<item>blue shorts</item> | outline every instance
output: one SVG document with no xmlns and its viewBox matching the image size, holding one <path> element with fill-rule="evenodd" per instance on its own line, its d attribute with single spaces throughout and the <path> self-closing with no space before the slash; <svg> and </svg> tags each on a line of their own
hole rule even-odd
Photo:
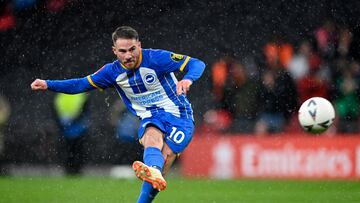
<svg viewBox="0 0 360 203">
<path fill-rule="evenodd" d="M 138 132 L 138 136 L 139 140 L 142 138 L 146 128 L 149 124 L 155 126 L 165 134 L 164 140 L 175 154 L 181 153 L 189 144 L 192 138 L 194 130 L 194 123 L 192 119 L 185 119 L 179 118 L 169 113 L 164 112 L 148 118 L 143 119 L 140 124 Z"/>
</svg>

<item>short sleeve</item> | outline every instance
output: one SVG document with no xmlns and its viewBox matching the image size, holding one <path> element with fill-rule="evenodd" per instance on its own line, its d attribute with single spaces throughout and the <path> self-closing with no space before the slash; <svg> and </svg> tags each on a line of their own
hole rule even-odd
<svg viewBox="0 0 360 203">
<path fill-rule="evenodd" d="M 112 65 L 114 64 L 107 64 L 94 73 L 86 77 L 91 85 L 98 89 L 102 91 L 102 90 L 107 88 L 109 87 L 113 87 L 113 85 L 111 75 Z"/>
<path fill-rule="evenodd" d="M 150 54 L 150 59 L 152 64 L 156 66 L 158 71 L 166 73 L 173 72 L 183 71 L 186 65 L 190 59 L 190 57 L 185 55 L 179 54 L 164 50 L 153 50 Z"/>
</svg>

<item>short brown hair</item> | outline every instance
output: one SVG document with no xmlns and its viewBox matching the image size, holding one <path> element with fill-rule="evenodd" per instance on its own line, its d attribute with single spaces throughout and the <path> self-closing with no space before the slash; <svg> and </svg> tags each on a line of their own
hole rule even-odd
<svg viewBox="0 0 360 203">
<path fill-rule="evenodd" d="M 138 40 L 139 38 L 137 31 L 131 27 L 127 26 L 120 26 L 122 27 L 118 27 L 112 34 L 112 39 L 114 44 L 115 44 L 116 40 L 120 38 L 127 39 L 134 39 Z"/>
</svg>

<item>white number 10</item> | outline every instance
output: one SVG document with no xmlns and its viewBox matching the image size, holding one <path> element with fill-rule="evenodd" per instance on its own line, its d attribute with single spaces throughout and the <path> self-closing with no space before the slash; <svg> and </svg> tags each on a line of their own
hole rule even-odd
<svg viewBox="0 0 360 203">
<path fill-rule="evenodd" d="M 176 127 L 172 127 L 172 132 L 170 134 L 169 138 L 173 140 L 174 142 L 179 144 L 180 143 L 184 140 L 185 136 L 185 134 L 181 131 L 177 131 L 177 128 Z"/>
</svg>

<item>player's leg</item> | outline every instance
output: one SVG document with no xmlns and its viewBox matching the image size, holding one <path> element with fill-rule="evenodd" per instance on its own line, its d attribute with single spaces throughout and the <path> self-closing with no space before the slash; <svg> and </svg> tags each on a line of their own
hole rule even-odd
<svg viewBox="0 0 360 203">
<path fill-rule="evenodd" d="M 165 161 L 162 172 L 163 176 L 166 176 L 175 160 L 177 156 L 170 148 L 168 145 L 169 144 L 164 143 L 163 150 L 162 148 L 162 153 L 164 157 Z"/>
<path fill-rule="evenodd" d="M 139 178 L 152 184 L 155 189 L 162 190 L 166 189 L 166 183 L 162 176 L 161 172 L 163 168 L 164 162 L 164 158 L 161 151 L 163 147 L 163 132 L 156 127 L 151 125 L 145 128 L 145 132 L 143 136 L 140 140 L 144 147 L 144 153 L 143 157 L 144 163 L 138 161 L 134 162 L 133 167 L 137 176 Z"/>
<path fill-rule="evenodd" d="M 138 200 L 138 203 L 143 203 L 147 202 L 150 203 L 155 197 L 158 194 L 159 190 L 153 188 L 153 187 L 149 182 L 145 181 L 144 180 L 142 187 L 141 193 Z M 162 151 L 163 156 L 165 160 L 165 162 L 163 168 L 162 174 L 165 176 L 169 170 L 176 158 L 176 156 L 166 143 L 165 142 Z"/>
<path fill-rule="evenodd" d="M 194 124 L 192 120 L 184 120 L 168 114 L 165 114 L 160 117 L 156 118 L 151 118 L 142 120 L 139 131 L 139 137 L 146 150 L 146 146 L 150 143 L 147 142 L 150 135 L 150 133 L 145 135 L 144 131 L 149 132 L 153 132 L 143 129 L 150 125 L 152 127 L 156 126 L 155 129 L 162 133 L 164 132 L 162 139 L 162 152 L 163 160 L 166 159 L 166 163 L 162 167 L 163 173 L 166 174 L 169 170 L 171 166 L 176 158 L 176 154 L 182 152 L 186 147 L 190 143 L 194 129 Z M 148 182 L 144 181 L 141 194 L 139 198 L 138 202 L 151 202 L 152 200 L 158 192 L 158 191 L 152 188 Z M 159 143 L 157 140 L 155 143 Z M 159 145 L 156 146 L 160 147 Z M 145 155 L 144 158 L 145 161 Z"/>
<path fill-rule="evenodd" d="M 153 188 L 153 187 L 149 182 L 143 181 L 142 188 L 141 187 L 141 192 L 138 198 L 137 203 L 151 203 L 159 192 L 159 190 Z"/>
<path fill-rule="evenodd" d="M 164 165 L 164 158 L 161 152 L 163 145 L 163 132 L 156 127 L 151 125 L 146 128 L 143 136 L 140 140 L 144 147 L 144 155 L 143 157 L 144 163 L 138 161 L 134 162 L 133 167 L 137 176 L 141 179 L 144 180 L 141 191 L 138 201 L 140 203 L 151 202 L 155 197 L 159 191 L 166 188 L 166 183 L 161 173 Z"/>
<path fill-rule="evenodd" d="M 150 147 L 154 147 L 160 149 L 162 149 L 163 145 L 163 141 L 164 133 L 159 129 L 156 126 L 152 125 L 149 124 L 146 128 L 143 136 L 140 140 L 141 143 L 143 144 L 144 148 Z"/>
</svg>

